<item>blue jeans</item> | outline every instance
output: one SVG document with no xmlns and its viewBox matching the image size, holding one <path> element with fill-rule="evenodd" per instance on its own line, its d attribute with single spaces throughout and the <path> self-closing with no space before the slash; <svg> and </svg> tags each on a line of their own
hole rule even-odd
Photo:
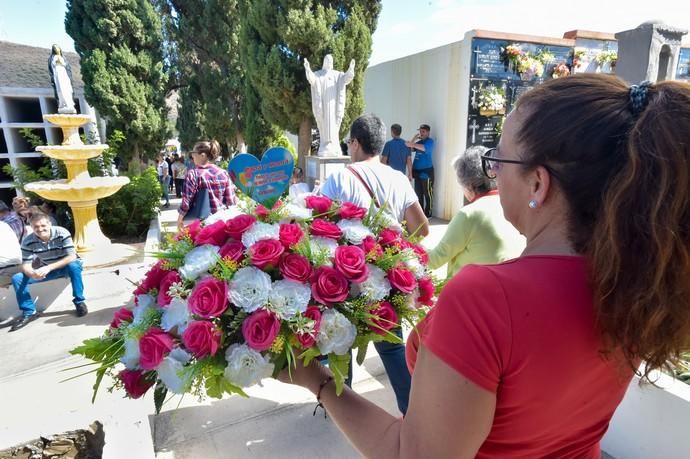
<svg viewBox="0 0 690 459">
<path fill-rule="evenodd" d="M 170 180 L 170 176 L 159 176 L 159 181 L 161 185 L 162 191 L 161 199 L 165 199 L 165 204 L 169 204 L 169 199 L 168 195 Z"/>
<path fill-rule="evenodd" d="M 31 297 L 29 290 L 29 285 L 63 277 L 69 277 L 72 285 L 73 303 L 76 305 L 85 301 L 83 290 L 82 269 L 82 264 L 81 260 L 77 259 L 65 266 L 50 272 L 44 279 L 38 280 L 33 279 L 21 272 L 12 276 L 12 284 L 15 291 L 17 304 L 24 315 L 33 315 L 36 311 L 36 307 Z"/>
</svg>

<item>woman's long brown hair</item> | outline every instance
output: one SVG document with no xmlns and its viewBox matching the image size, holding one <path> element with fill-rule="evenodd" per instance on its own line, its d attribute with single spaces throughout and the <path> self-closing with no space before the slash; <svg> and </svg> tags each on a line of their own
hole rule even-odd
<svg viewBox="0 0 690 459">
<path fill-rule="evenodd" d="M 648 106 L 638 115 L 634 114 L 629 95 L 629 86 L 617 77 L 598 74 L 582 74 L 549 81 L 523 95 L 517 107 L 527 107 L 525 120 L 518 138 L 529 168 L 544 163 L 554 170 L 555 179 L 569 203 L 569 235 L 575 249 L 589 258 L 597 321 L 607 351 L 622 351 L 629 364 L 635 369 L 640 358 L 646 362 L 644 376 L 676 359 L 690 347 L 690 83 L 663 82 L 650 86 L 647 96 Z"/>
</svg>

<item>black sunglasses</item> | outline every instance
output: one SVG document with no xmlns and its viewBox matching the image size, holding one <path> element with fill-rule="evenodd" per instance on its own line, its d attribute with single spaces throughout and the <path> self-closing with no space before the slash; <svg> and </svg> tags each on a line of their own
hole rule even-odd
<svg viewBox="0 0 690 459">
<path fill-rule="evenodd" d="M 500 168 L 500 163 L 517 164 L 527 164 L 526 161 L 504 159 L 496 158 L 495 155 L 498 148 L 493 148 L 488 150 L 485 154 L 481 156 L 482 166 L 483 171 L 486 176 L 490 179 L 495 179 L 497 175 L 497 172 Z"/>
</svg>

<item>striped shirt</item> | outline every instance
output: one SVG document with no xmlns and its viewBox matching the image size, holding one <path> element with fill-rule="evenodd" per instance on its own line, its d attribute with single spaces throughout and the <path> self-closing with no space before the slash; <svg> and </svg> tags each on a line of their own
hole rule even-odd
<svg viewBox="0 0 690 459">
<path fill-rule="evenodd" d="M 8 224 L 16 235 L 18 241 L 21 241 L 24 233 L 24 223 L 14 211 L 9 211 L 4 217 L 0 218 L 0 220 Z"/>
<path fill-rule="evenodd" d="M 40 239 L 33 233 L 25 237 L 21 246 L 23 263 L 33 263 L 35 259 L 39 260 L 38 266 L 44 266 L 64 258 L 65 257 L 76 253 L 73 241 L 69 231 L 64 228 L 54 225 L 51 229 L 51 237 L 46 243 Z"/>
<path fill-rule="evenodd" d="M 234 205 L 237 201 L 234 184 L 231 182 L 228 172 L 215 165 L 211 164 L 205 167 L 198 167 L 188 170 L 185 181 L 179 213 L 185 215 L 189 210 L 198 191 L 203 190 L 208 190 L 211 214 L 215 213 L 219 210 L 223 209 L 227 206 Z"/>
</svg>

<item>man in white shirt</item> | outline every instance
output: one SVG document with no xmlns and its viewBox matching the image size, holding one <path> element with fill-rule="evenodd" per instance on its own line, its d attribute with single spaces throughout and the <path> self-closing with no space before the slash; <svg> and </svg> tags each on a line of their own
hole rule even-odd
<svg viewBox="0 0 690 459">
<path fill-rule="evenodd" d="M 330 175 L 320 189 L 320 193 L 332 199 L 352 203 L 368 209 L 372 202 L 378 207 L 384 206 L 392 219 L 405 227 L 409 233 L 425 237 L 429 232 L 429 224 L 412 186 L 405 175 L 381 162 L 380 157 L 385 141 L 386 128 L 381 119 L 372 114 L 366 114 L 355 120 L 350 129 L 348 148 L 353 164 Z M 408 406 L 411 377 L 407 368 L 404 345 L 385 342 L 378 342 L 374 344 L 381 358 L 396 396 L 398 407 L 404 416 Z M 394 331 L 402 340 L 402 331 L 399 327 Z"/>
</svg>

